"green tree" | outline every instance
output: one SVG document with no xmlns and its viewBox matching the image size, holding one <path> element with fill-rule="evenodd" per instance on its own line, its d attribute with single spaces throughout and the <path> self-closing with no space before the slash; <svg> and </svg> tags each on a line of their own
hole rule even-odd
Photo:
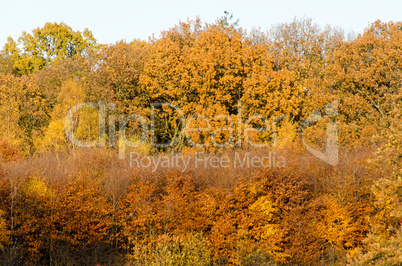
<svg viewBox="0 0 402 266">
<path fill-rule="evenodd" d="M 79 54 L 83 55 L 87 54 L 88 50 L 97 47 L 96 41 L 91 32 L 87 28 L 83 32 L 77 31 L 73 31 L 73 29 L 64 23 L 46 23 L 43 28 L 36 28 L 30 33 L 23 32 L 17 41 L 13 40 L 10 36 L 2 51 L 3 55 L 9 56 L 13 62 L 13 69 L 15 73 L 20 75 L 32 73 L 45 67 L 53 62 L 74 56 L 75 54 Z"/>
</svg>

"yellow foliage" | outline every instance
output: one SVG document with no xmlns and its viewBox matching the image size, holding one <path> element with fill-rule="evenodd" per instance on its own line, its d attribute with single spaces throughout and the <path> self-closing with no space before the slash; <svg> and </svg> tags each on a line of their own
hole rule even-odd
<svg viewBox="0 0 402 266">
<path fill-rule="evenodd" d="M 35 197 L 39 197 L 43 198 L 49 196 L 50 194 L 48 186 L 44 180 L 40 178 L 36 177 L 32 177 L 30 178 L 29 178 L 28 182 L 25 186 L 25 192 L 28 196 Z"/>
<path fill-rule="evenodd" d="M 10 232 L 8 229 L 7 223 L 6 219 L 3 218 L 4 214 L 4 210 L 3 212 L 0 208 L 0 250 L 2 250 L 4 249 L 4 245 L 9 243 L 9 236 Z"/>
<path fill-rule="evenodd" d="M 268 196 L 263 196 L 259 198 L 258 197 L 257 201 L 252 204 L 249 208 L 250 210 L 254 212 L 258 212 L 262 214 L 266 217 L 265 223 L 267 223 L 262 226 L 262 231 L 260 236 L 259 237 L 260 239 L 265 240 L 269 240 L 269 238 L 273 236 L 277 231 L 278 230 L 277 225 L 270 223 L 276 209 L 273 202 L 270 200 Z"/>
<path fill-rule="evenodd" d="M 322 205 L 323 209 L 320 211 L 319 216 L 317 220 L 313 226 L 313 232 L 319 237 L 324 239 L 333 245 L 340 249 L 352 247 L 353 243 L 348 242 L 349 237 L 351 233 L 355 230 L 352 225 L 352 218 L 346 208 L 339 203 L 335 198 L 328 197 L 324 197 L 317 200 L 322 200 Z"/>
<path fill-rule="evenodd" d="M 65 118 L 70 108 L 71 108 L 77 104 L 84 102 L 85 96 L 82 86 L 79 82 L 73 80 L 69 80 L 62 85 L 57 104 L 54 108 L 52 114 L 52 118 L 48 127 L 45 128 L 43 137 L 36 140 L 35 143 L 36 149 L 41 152 L 49 150 L 56 151 L 64 151 L 72 145 L 66 137 L 65 128 Z M 84 141 L 92 141 L 98 139 L 99 133 L 98 127 L 99 111 L 95 109 L 82 108 L 75 113 L 73 118 L 74 136 L 77 140 Z"/>
</svg>

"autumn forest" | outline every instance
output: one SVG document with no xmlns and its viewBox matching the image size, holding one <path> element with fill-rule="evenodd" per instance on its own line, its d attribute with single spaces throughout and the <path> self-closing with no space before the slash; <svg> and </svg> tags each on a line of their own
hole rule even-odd
<svg viewBox="0 0 402 266">
<path fill-rule="evenodd" d="M 0 265 L 402 265 L 402 22 L 373 21 L 361 34 L 351 35 L 336 27 L 321 27 L 309 19 L 298 19 L 273 26 L 267 30 L 245 30 L 230 13 L 211 23 L 204 23 L 199 18 L 182 22 L 146 40 L 121 41 L 114 44 L 100 44 L 90 30 L 77 31 L 64 23 L 48 23 L 22 33 L 18 39 L 9 38 L 0 52 Z"/>
</svg>

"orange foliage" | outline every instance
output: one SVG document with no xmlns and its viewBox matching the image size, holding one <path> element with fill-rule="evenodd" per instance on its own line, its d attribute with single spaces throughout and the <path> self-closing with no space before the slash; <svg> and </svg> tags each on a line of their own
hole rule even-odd
<svg viewBox="0 0 402 266">
<path fill-rule="evenodd" d="M 254 30 L 251 34 L 230 23 L 227 16 L 216 23 L 203 25 L 200 20 L 183 22 L 148 41 L 119 42 L 55 61 L 28 75 L 14 75 L 8 65 L 10 54 L 0 54 L 0 259 L 7 264 L 124 264 L 121 262 L 191 265 L 258 265 L 263 263 L 301 265 L 345 264 L 348 256 L 355 256 L 362 250 L 361 260 L 370 260 L 386 249 L 398 254 L 400 218 L 401 134 L 402 23 L 375 22 L 355 39 L 346 41 L 341 31 L 327 27 L 322 29 L 307 19 L 276 26 L 266 35 Z M 253 127 L 267 127 L 260 130 L 251 130 L 249 137 L 254 143 L 266 142 L 273 151 L 286 155 L 286 167 L 190 167 L 186 169 L 147 169 L 130 165 L 130 159 L 119 159 L 115 143 L 106 148 L 79 149 L 67 141 L 64 130 L 64 112 L 81 101 L 98 103 L 101 99 L 107 104 L 105 133 L 110 140 L 123 134 L 118 116 L 142 115 L 148 123 L 155 111 L 155 138 L 158 143 L 179 139 L 174 147 L 162 148 L 143 146 L 132 149 L 148 159 L 162 157 L 174 151 L 191 159 L 199 149 L 183 138 L 185 133 L 196 144 L 216 142 L 221 145 L 203 147 L 204 154 L 230 158 L 251 153 L 260 157 L 271 154 L 268 148 L 257 149 L 246 143 L 245 131 Z M 328 121 L 339 126 L 339 165 L 330 166 L 311 156 L 300 142 L 304 138 L 315 144 L 324 144 Z M 87 140 L 97 138 L 99 109 L 77 117 L 76 134 Z M 303 121 L 312 114 L 325 111 L 325 105 L 338 101 L 339 113 L 336 117 L 326 117 L 301 133 Z M 129 139 L 137 139 L 142 128 L 138 122 L 131 121 L 127 127 Z M 164 102 L 180 108 L 187 120 L 185 129 L 178 112 L 167 106 L 152 108 L 154 102 Z M 204 131 L 191 131 L 193 127 L 209 128 Z M 382 240 L 379 248 L 374 245 L 376 239 Z"/>
</svg>

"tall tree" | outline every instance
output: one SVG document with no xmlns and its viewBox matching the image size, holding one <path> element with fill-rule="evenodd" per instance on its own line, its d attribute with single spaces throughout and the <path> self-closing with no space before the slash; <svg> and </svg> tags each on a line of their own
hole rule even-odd
<svg viewBox="0 0 402 266">
<path fill-rule="evenodd" d="M 91 32 L 87 28 L 82 32 L 73 30 L 73 29 L 64 23 L 46 23 L 43 28 L 37 28 L 32 31 L 32 33 L 23 32 L 17 42 L 10 37 L 4 47 L 2 53 L 10 57 L 14 64 L 13 68 L 15 73 L 20 75 L 24 74 L 28 74 L 39 70 L 55 61 L 71 57 L 77 54 L 85 55 L 87 50 L 97 47 L 96 41 Z"/>
</svg>

